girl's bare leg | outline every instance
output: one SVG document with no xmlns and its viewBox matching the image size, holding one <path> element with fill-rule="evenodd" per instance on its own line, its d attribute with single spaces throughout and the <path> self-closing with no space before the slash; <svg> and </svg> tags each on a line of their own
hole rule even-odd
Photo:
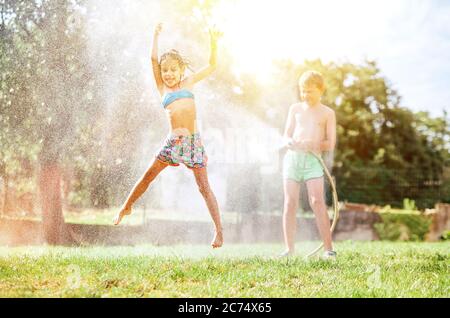
<svg viewBox="0 0 450 318">
<path fill-rule="evenodd" d="M 155 158 L 150 165 L 150 166 L 141 178 L 137 182 L 133 188 L 121 209 L 117 215 L 114 220 L 114 225 L 118 225 L 121 221 L 125 215 L 131 214 L 131 207 L 135 202 L 146 190 L 150 184 L 162 170 L 164 170 L 168 165 L 167 163 L 163 163 Z"/>
<path fill-rule="evenodd" d="M 295 251 L 295 236 L 296 232 L 297 224 L 296 214 L 298 209 L 299 203 L 300 183 L 285 178 L 284 183 L 284 202 L 283 221 L 283 225 L 284 237 L 286 248 L 286 253 L 291 254 Z"/>
<path fill-rule="evenodd" d="M 223 236 L 219 210 L 217 201 L 215 196 L 210 187 L 208 179 L 206 167 L 202 168 L 198 168 L 192 169 L 200 192 L 202 195 L 205 201 L 215 226 L 215 235 L 211 244 L 213 248 L 217 248 L 222 246 L 223 242 Z"/>
<path fill-rule="evenodd" d="M 332 251 L 332 240 L 330 228 L 330 220 L 327 211 L 324 195 L 324 178 L 311 179 L 306 182 L 307 188 L 310 205 L 315 215 L 318 228 L 320 234 L 323 241 L 325 250 L 328 251 Z"/>
</svg>

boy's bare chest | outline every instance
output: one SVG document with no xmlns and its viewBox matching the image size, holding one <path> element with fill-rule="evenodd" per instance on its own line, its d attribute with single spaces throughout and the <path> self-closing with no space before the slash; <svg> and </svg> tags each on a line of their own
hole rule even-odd
<svg viewBox="0 0 450 318">
<path fill-rule="evenodd" d="M 322 130 L 325 128 L 326 122 L 326 117 L 321 113 L 307 113 L 299 112 L 295 114 L 296 125 L 298 129 L 299 128 L 303 130 Z"/>
</svg>

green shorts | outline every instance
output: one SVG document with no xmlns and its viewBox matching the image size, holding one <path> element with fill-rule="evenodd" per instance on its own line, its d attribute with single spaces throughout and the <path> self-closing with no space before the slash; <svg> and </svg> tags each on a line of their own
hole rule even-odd
<svg viewBox="0 0 450 318">
<path fill-rule="evenodd" d="M 297 182 L 305 181 L 310 179 L 319 178 L 324 176 L 324 172 L 321 164 L 317 158 L 312 154 L 299 151 L 288 150 L 284 157 L 283 164 L 283 179 L 289 179 L 293 180 Z"/>
</svg>

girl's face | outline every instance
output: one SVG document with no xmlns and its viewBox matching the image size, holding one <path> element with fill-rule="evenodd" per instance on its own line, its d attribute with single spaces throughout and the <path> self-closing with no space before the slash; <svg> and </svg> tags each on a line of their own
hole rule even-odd
<svg viewBox="0 0 450 318">
<path fill-rule="evenodd" d="M 319 103 L 323 93 L 321 89 L 314 85 L 304 85 L 300 84 L 301 99 L 304 101 L 308 104 L 313 106 Z"/>
<path fill-rule="evenodd" d="M 183 75 L 183 70 L 180 66 L 178 61 L 172 58 L 165 58 L 161 63 L 161 76 L 164 83 L 167 87 L 171 88 L 175 86 L 180 83 L 181 80 Z"/>
</svg>

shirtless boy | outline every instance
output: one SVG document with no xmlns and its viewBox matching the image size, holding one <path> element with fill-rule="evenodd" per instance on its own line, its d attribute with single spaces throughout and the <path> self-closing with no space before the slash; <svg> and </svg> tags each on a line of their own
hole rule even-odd
<svg viewBox="0 0 450 318">
<path fill-rule="evenodd" d="M 319 161 L 312 153 L 320 156 L 323 151 L 333 151 L 336 141 L 336 120 L 334 111 L 320 102 L 325 89 L 324 79 L 320 73 L 313 71 L 307 71 L 299 78 L 299 85 L 301 97 L 301 102 L 291 105 L 284 134 L 285 147 L 288 149 L 283 161 L 284 204 L 283 221 L 283 227 L 286 250 L 281 256 L 288 256 L 294 254 L 296 227 L 296 214 L 299 205 L 300 187 L 300 182 L 305 181 L 310 205 L 315 215 L 317 225 L 325 248 L 324 258 L 335 258 L 337 252 L 333 251 L 329 217 L 327 211 L 324 195 L 324 174 L 323 169 Z"/>
</svg>

